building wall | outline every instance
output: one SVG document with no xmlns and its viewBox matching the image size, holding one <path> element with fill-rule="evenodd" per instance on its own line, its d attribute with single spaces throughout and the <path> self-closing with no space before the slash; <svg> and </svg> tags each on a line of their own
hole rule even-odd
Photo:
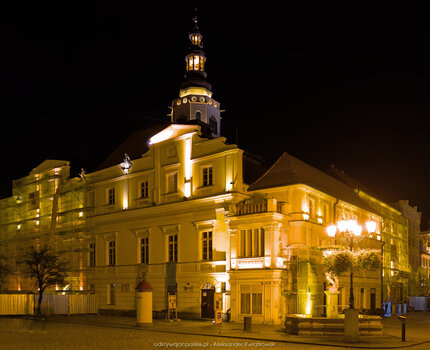
<svg viewBox="0 0 430 350">
<path fill-rule="evenodd" d="M 368 195 L 360 191 L 359 195 L 368 202 L 369 206 L 375 210 L 383 219 L 381 228 L 382 242 L 384 243 L 383 250 L 383 282 L 384 286 L 383 291 L 383 301 L 387 303 L 390 299 L 393 304 L 406 302 L 406 298 L 408 294 L 411 269 L 409 262 L 409 232 L 408 221 L 401 211 Z"/>
</svg>

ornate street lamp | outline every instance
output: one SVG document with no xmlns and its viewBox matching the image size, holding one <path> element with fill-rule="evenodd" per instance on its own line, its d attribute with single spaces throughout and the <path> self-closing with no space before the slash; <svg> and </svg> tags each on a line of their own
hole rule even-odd
<svg viewBox="0 0 430 350">
<path fill-rule="evenodd" d="M 364 227 L 358 224 L 356 220 L 339 220 L 335 225 L 331 225 L 326 228 L 327 234 L 331 237 L 335 237 L 337 232 L 345 236 L 349 237 L 349 248 L 351 252 L 353 251 L 354 239 L 355 236 L 360 236 Z M 354 310 L 353 278 L 353 271 L 351 267 L 350 276 L 350 289 L 349 308 Z M 374 233 L 376 230 L 377 223 L 371 220 L 366 222 L 366 228 L 368 233 Z"/>
</svg>

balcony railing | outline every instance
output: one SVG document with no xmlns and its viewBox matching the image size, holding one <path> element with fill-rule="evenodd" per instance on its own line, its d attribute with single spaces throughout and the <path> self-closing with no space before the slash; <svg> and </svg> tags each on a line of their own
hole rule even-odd
<svg viewBox="0 0 430 350">
<path fill-rule="evenodd" d="M 242 202 L 236 205 L 236 215 L 242 215 L 260 213 L 267 212 L 267 201 L 265 198 L 263 201 L 259 202 Z"/>
<path fill-rule="evenodd" d="M 235 205 L 235 215 L 242 215 L 255 214 L 269 212 L 282 212 L 281 202 L 279 203 L 274 199 L 264 199 L 261 201 L 249 201 L 245 200 Z"/>
</svg>

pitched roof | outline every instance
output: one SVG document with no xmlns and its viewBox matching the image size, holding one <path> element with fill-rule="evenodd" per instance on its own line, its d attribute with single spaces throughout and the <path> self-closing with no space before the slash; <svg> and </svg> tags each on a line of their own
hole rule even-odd
<svg viewBox="0 0 430 350">
<path fill-rule="evenodd" d="M 273 164 L 271 168 L 248 188 L 248 191 L 252 191 L 270 188 L 286 186 L 298 184 L 304 184 L 346 202 L 354 205 L 371 212 L 375 211 L 355 193 L 351 187 L 314 167 L 294 157 L 287 153 L 283 153 L 279 159 Z"/>
<path fill-rule="evenodd" d="M 57 168 L 70 165 L 70 162 L 65 160 L 56 160 L 49 159 L 45 160 L 36 167 L 29 173 L 31 174 L 40 173 L 44 171 L 54 169 L 52 168 Z"/>
<path fill-rule="evenodd" d="M 98 166 L 97 170 L 103 169 L 119 164 L 123 162 L 124 154 L 127 153 L 131 160 L 136 159 L 140 157 L 148 151 L 148 142 L 151 137 L 167 127 L 171 123 L 161 123 L 161 124 L 140 130 L 135 132 L 129 137 L 119 146 Z"/>
<path fill-rule="evenodd" d="M 371 196 L 382 201 L 385 201 L 379 197 L 380 196 L 376 194 L 371 190 L 362 184 L 345 173 L 344 171 L 337 168 L 333 165 L 331 165 L 329 169 L 325 172 L 330 175 L 343 182 L 349 186 L 354 189 L 357 189 L 361 191 L 366 193 Z"/>
</svg>

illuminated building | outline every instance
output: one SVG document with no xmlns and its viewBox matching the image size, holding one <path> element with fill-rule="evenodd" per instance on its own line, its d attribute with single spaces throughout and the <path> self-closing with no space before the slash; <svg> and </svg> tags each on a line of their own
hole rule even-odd
<svg viewBox="0 0 430 350">
<path fill-rule="evenodd" d="M 137 131 L 110 155 L 98 170 L 75 178 L 69 178 L 69 163 L 62 161 L 46 161 L 24 178 L 14 181 L 12 197 L 1 200 L 0 251 L 9 258 L 15 272 L 8 284 L 9 289 L 30 290 L 14 264 L 28 246 L 49 242 L 59 251 L 64 251 L 75 267 L 69 279 L 73 289 L 95 292 L 99 297 L 99 309 L 104 312 L 134 313 L 136 302 L 135 286 L 144 278 L 153 286 L 153 311 L 167 310 L 167 293 L 176 294 L 179 318 L 214 318 L 213 300 L 215 291 L 223 294 L 223 312 L 231 309 L 232 320 L 240 322 L 246 316 L 251 316 L 256 323 L 280 324 L 285 316 L 292 313 L 318 316 L 324 314 L 328 291 L 336 294 L 334 301 L 341 309 L 348 306 L 348 276 L 341 278 L 336 292 L 322 270 L 321 262 L 324 250 L 338 243 L 324 231 L 328 225 L 342 218 L 354 219 L 363 224 L 370 219 L 377 223 L 376 231 L 359 243 L 364 247 L 384 249 L 384 286 L 379 272 L 356 276 L 354 282 L 357 309 L 379 309 L 385 285 L 390 285 L 392 296 L 396 287 L 403 291 L 403 272 L 407 273 L 407 228 L 400 212 L 364 192 L 357 193 L 350 185 L 311 166 L 286 153 L 265 173 L 249 181 L 248 166 L 253 160 L 242 150 L 221 136 L 221 104 L 212 98 L 212 88 L 206 78 L 202 36 L 195 21 L 189 37 L 190 46 L 185 59 L 186 78 L 171 106 L 170 123 Z M 389 283 L 395 277 L 401 279 L 400 286 Z"/>
<path fill-rule="evenodd" d="M 422 287 L 423 281 L 423 276 L 427 276 L 426 279 L 428 279 L 428 273 L 422 270 L 420 254 L 421 236 L 422 237 L 420 228 L 421 224 L 421 212 L 419 212 L 417 206 L 410 206 L 408 200 L 400 200 L 392 205 L 400 211 L 407 221 L 408 225 L 408 238 L 409 260 L 410 270 L 408 287 L 409 289 L 408 296 L 418 296 L 427 295 L 427 289 Z"/>
<path fill-rule="evenodd" d="M 32 170 L 28 176 L 13 181 L 12 197 L 0 200 L 0 211 L 1 215 L 0 230 L 0 255 L 7 257 L 9 265 L 14 273 L 9 278 L 4 288 L 15 290 L 31 290 L 32 286 L 22 273 L 19 263 L 30 246 L 49 244 L 59 251 L 63 251 L 72 269 L 66 283 L 76 290 L 82 289 L 85 283 L 83 271 L 87 264 L 84 252 L 84 239 L 87 209 L 86 204 L 86 187 L 79 178 L 69 178 L 70 168 L 69 162 L 57 160 L 46 160 Z"/>
<path fill-rule="evenodd" d="M 409 228 L 407 219 L 400 209 L 397 209 L 395 204 L 390 205 L 382 201 L 378 196 L 361 184 L 335 167 L 330 167 L 329 174 L 337 178 L 345 183 L 357 192 L 359 197 L 364 201 L 377 213 L 382 217 L 381 234 L 381 241 L 384 243 L 383 248 L 383 293 L 382 297 L 384 302 L 391 301 L 392 305 L 400 303 L 405 303 L 409 292 L 409 284 L 411 271 L 408 234 L 409 236 Z"/>
</svg>

